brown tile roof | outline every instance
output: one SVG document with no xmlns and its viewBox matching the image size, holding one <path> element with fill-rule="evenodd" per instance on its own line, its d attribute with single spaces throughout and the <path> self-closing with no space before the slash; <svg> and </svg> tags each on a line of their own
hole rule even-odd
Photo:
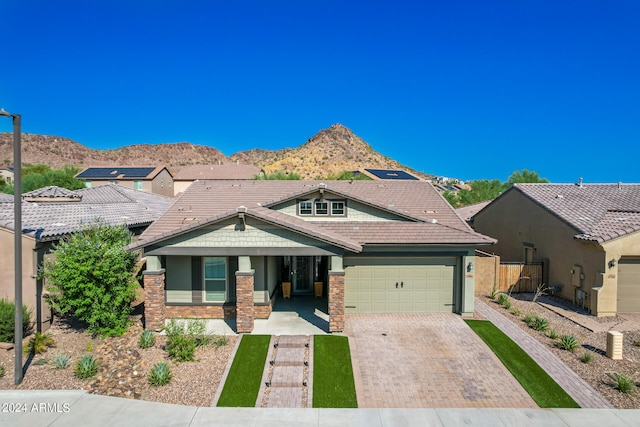
<svg viewBox="0 0 640 427">
<path fill-rule="evenodd" d="M 197 181 L 185 192 L 168 211 L 142 234 L 136 247 L 149 245 L 225 218 L 242 206 L 258 218 L 272 221 L 281 225 L 355 251 L 358 245 L 369 243 L 406 243 L 447 244 L 451 243 L 484 244 L 494 243 L 493 239 L 474 232 L 467 224 L 458 217 L 451 207 L 433 187 L 430 183 L 422 181 L 269 181 L 250 180 L 246 181 Z M 391 222 L 375 225 L 360 221 L 339 220 L 333 221 L 309 221 L 273 210 L 268 208 L 293 199 L 302 198 L 321 189 L 327 194 L 355 200 L 394 214 L 399 220 Z M 185 220 L 195 221 L 185 227 Z M 353 226 L 363 226 L 358 230 L 354 230 Z"/>
<path fill-rule="evenodd" d="M 130 227 L 145 226 L 155 220 L 176 200 L 172 198 L 130 189 L 114 185 L 77 190 L 72 193 L 83 196 L 80 202 L 75 202 L 36 202 L 22 201 L 22 223 L 23 233 L 35 237 L 38 241 L 57 240 L 62 236 L 71 233 L 96 221 L 100 220 L 112 225 L 120 225 L 125 223 Z M 14 231 L 13 203 L 0 203 L 0 226 Z"/>
<path fill-rule="evenodd" d="M 222 164 L 220 165 L 191 165 L 178 168 L 175 168 L 174 180 L 179 181 L 191 181 L 207 179 L 215 180 L 226 179 L 234 180 L 239 179 L 252 179 L 261 172 L 260 168 L 252 165 L 236 164 Z"/>
<path fill-rule="evenodd" d="M 509 191 L 519 191 L 526 196 L 577 230 L 575 238 L 583 240 L 595 241 L 601 243 L 633 232 L 640 231 L 640 184 L 585 184 L 581 186 L 573 184 L 517 184 Z"/>
<path fill-rule="evenodd" d="M 458 208 L 455 209 L 456 213 L 463 219 L 466 221 L 470 221 L 477 213 L 489 204 L 491 200 L 486 201 Z"/>
</svg>

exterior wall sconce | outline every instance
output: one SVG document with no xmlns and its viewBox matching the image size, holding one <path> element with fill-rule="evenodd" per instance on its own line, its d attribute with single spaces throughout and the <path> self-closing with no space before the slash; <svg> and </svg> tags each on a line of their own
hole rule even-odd
<svg viewBox="0 0 640 427">
<path fill-rule="evenodd" d="M 617 264 L 617 260 L 615 259 L 611 259 L 613 260 L 610 260 L 608 264 L 610 269 L 611 268 L 612 268 L 616 266 Z"/>
<path fill-rule="evenodd" d="M 469 262 L 467 266 L 467 272 L 472 272 L 474 267 L 473 262 Z"/>
</svg>

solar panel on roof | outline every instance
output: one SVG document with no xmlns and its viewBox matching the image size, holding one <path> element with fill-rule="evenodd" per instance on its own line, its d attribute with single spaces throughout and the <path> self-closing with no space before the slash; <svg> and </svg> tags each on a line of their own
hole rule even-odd
<svg viewBox="0 0 640 427">
<path fill-rule="evenodd" d="M 112 178 L 116 178 L 121 175 L 124 178 L 145 178 L 156 168 L 152 167 L 113 167 L 109 168 L 105 167 L 99 168 L 89 168 L 76 176 L 81 179 L 102 178 L 107 179 Z"/>
<path fill-rule="evenodd" d="M 404 171 L 400 170 L 395 170 L 373 169 L 364 169 L 368 172 L 380 179 L 384 179 L 407 180 L 417 180 L 419 179 Z"/>
<path fill-rule="evenodd" d="M 457 191 L 458 189 L 456 187 L 448 185 L 447 185 L 444 187 L 448 190 L 453 191 Z"/>
</svg>

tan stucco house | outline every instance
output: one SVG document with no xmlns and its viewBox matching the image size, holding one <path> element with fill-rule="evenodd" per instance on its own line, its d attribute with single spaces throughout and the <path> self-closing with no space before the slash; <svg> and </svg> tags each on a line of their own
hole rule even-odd
<svg viewBox="0 0 640 427">
<path fill-rule="evenodd" d="M 37 277 L 37 271 L 44 258 L 58 241 L 68 235 L 93 223 L 100 221 L 112 225 L 126 224 L 131 232 L 135 235 L 139 234 L 174 202 L 173 198 L 138 191 L 115 185 L 71 191 L 57 187 L 46 187 L 22 195 L 22 275 L 23 301 L 33 312 L 35 316 L 34 322 L 39 330 L 47 330 L 51 320 L 51 313 L 43 299 L 44 281 Z M 0 197 L 0 277 L 0 298 L 14 301 L 14 205 L 12 197 Z"/>
<path fill-rule="evenodd" d="M 452 312 L 470 316 L 474 310 L 474 249 L 480 245 L 491 245 L 494 240 L 473 231 L 427 181 L 263 181 L 259 180 L 225 181 L 194 182 L 168 211 L 146 230 L 129 249 L 143 249 L 147 262 L 144 278 L 146 328 L 161 329 L 167 318 L 193 317 L 235 319 L 237 332 L 251 332 L 256 318 L 268 318 L 281 293 L 290 294 L 293 302 L 306 295 L 324 297 L 329 320 L 326 329 L 332 332 L 343 331 L 345 313 L 427 312 Z"/>
<path fill-rule="evenodd" d="M 170 197 L 174 196 L 174 186 L 173 175 L 165 166 L 135 167 L 122 167 L 114 166 L 112 167 L 90 167 L 85 169 L 76 175 L 76 178 L 82 180 L 88 188 L 112 184 L 120 185 L 129 188 Z"/>
<path fill-rule="evenodd" d="M 474 230 L 498 239 L 493 250 L 504 261 L 545 262 L 546 285 L 554 288 L 557 294 L 589 309 L 593 315 L 608 316 L 626 312 L 640 312 L 640 184 L 587 184 L 581 182 L 577 184 L 516 184 L 472 217 Z"/>
<path fill-rule="evenodd" d="M 252 165 L 233 163 L 228 164 L 208 165 L 190 165 L 176 168 L 173 175 L 174 185 L 174 195 L 184 192 L 192 183 L 198 180 L 228 180 L 251 179 L 264 175 L 264 171 L 259 167 Z"/>
</svg>

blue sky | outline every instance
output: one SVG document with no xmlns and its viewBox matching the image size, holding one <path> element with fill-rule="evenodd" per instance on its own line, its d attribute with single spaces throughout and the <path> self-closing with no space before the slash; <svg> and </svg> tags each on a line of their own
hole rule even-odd
<svg viewBox="0 0 640 427">
<path fill-rule="evenodd" d="M 318 131 L 338 122 L 344 124 L 379 151 L 419 171 L 469 180 L 484 178 L 505 180 L 514 169 L 533 169 L 554 182 L 575 182 L 579 176 L 587 182 L 639 182 L 640 122 L 640 2 L 633 0 L 592 1 L 532 0 L 467 1 L 210 1 L 134 0 L 88 1 L 0 0 L 1 34 L 0 107 L 23 116 L 23 132 L 65 136 L 92 148 L 108 149 L 131 144 L 187 141 L 215 147 L 227 155 L 252 148 L 276 149 L 301 145 Z M 11 120 L 0 119 L 0 131 L 11 131 Z"/>
</svg>

